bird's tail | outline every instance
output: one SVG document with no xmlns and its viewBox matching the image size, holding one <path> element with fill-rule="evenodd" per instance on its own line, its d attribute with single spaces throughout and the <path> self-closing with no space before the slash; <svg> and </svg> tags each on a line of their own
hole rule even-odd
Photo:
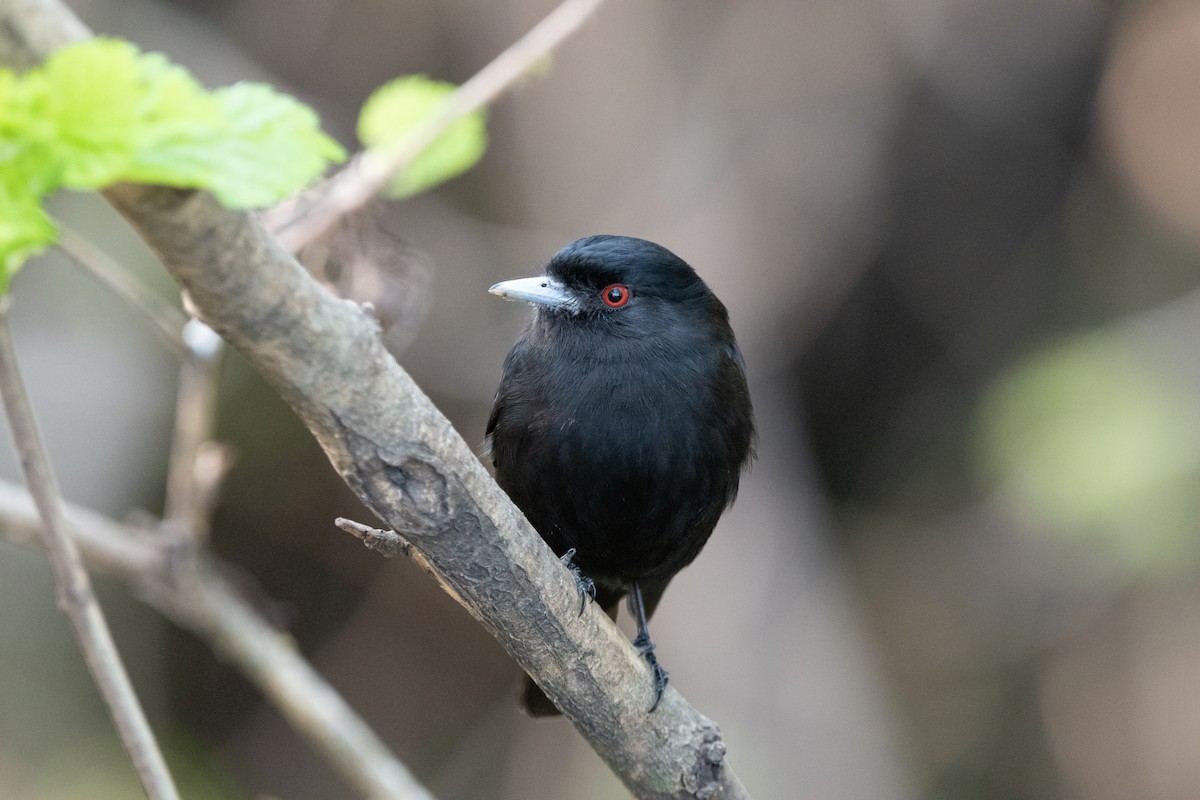
<svg viewBox="0 0 1200 800">
<path fill-rule="evenodd" d="M 524 677 L 523 687 L 519 696 L 519 702 L 529 715 L 535 717 L 544 717 L 562 715 L 560 711 L 527 673 Z"/>
</svg>

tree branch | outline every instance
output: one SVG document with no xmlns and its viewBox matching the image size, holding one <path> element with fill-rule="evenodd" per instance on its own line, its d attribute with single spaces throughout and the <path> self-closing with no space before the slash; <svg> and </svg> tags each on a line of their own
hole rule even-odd
<svg viewBox="0 0 1200 800">
<path fill-rule="evenodd" d="M 296 650 L 290 638 L 270 625 L 227 584 L 219 564 L 201 555 L 185 580 L 179 580 L 169 563 L 168 542 L 143 530 L 122 526 L 98 514 L 75 507 L 67 507 L 67 517 L 72 521 L 74 538 L 91 566 L 130 585 L 137 595 L 185 629 L 190 630 L 247 676 L 309 741 L 317 752 L 324 754 L 347 781 L 373 800 L 432 800 L 431 796 L 390 752 L 365 723 Z M 0 538 L 21 543 L 38 541 L 42 527 L 26 493 L 9 483 L 0 480 Z"/>
<path fill-rule="evenodd" d="M 633 793 L 642 798 L 746 798 L 747 793 L 725 761 L 725 746 L 718 728 L 669 687 L 657 712 L 649 713 L 654 691 L 644 662 L 612 621 L 592 607 L 580 618 L 573 579 L 490 477 L 469 447 L 383 347 L 377 322 L 356 304 L 330 296 L 294 261 L 251 215 L 225 210 L 207 193 L 122 185 L 108 190 L 105 195 L 141 233 L 189 295 L 200 317 L 242 353 L 280 392 L 314 434 L 343 479 L 376 514 L 404 536 L 471 613 L 537 681 Z M 76 22 L 52 0 L 10 0 L 0 18 L 0 37 L 16 43 L 66 42 Z M 28 16 L 12 13 L 13 3 L 38 11 Z M 55 33 L 26 31 L 31 25 L 56 27 Z"/>
<path fill-rule="evenodd" d="M 107 706 L 145 792 L 151 800 L 176 800 L 179 796 L 155 738 L 123 664 L 102 611 L 94 595 L 88 575 L 70 534 L 56 480 L 33 416 L 13 346 L 9 321 L 10 297 L 0 297 L 0 392 L 27 485 L 43 522 L 42 536 L 54 573 L 59 606 L 68 618 L 89 670 Z"/>
<path fill-rule="evenodd" d="M 726 767 L 719 730 L 669 688 L 657 713 L 646 713 L 653 701 L 649 677 L 634 648 L 606 616 L 593 610 L 579 618 L 574 581 L 487 474 L 469 447 L 384 349 L 376 321 L 355 304 L 329 295 L 264 232 L 251 215 L 228 212 L 208 194 L 123 186 L 106 193 L 120 211 L 139 228 L 189 294 L 198 312 L 272 382 L 313 432 L 336 468 L 365 504 L 406 538 L 468 609 L 534 677 L 638 797 L 745 797 L 744 790 Z"/>
</svg>

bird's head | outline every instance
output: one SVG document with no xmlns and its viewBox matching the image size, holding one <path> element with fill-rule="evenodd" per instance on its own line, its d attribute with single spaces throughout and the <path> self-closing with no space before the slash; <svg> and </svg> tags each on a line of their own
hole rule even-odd
<svg viewBox="0 0 1200 800">
<path fill-rule="evenodd" d="M 645 334 L 690 319 L 727 320 L 724 307 L 690 266 L 667 249 L 650 241 L 625 236 L 597 235 L 573 241 L 553 256 L 540 276 L 506 281 L 493 285 L 488 291 L 505 299 L 524 301 L 535 305 L 539 317 L 600 324 L 611 329 L 636 329 Z"/>
</svg>

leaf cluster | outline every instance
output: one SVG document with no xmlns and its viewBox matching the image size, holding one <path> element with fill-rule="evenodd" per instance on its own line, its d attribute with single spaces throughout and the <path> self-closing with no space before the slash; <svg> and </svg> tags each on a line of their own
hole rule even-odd
<svg viewBox="0 0 1200 800">
<path fill-rule="evenodd" d="M 208 189 L 230 208 L 269 206 L 319 175 L 329 162 L 345 159 L 343 148 L 320 130 L 316 114 L 304 104 L 263 84 L 242 83 L 208 92 L 184 69 L 157 53 L 141 53 L 130 42 L 99 37 L 58 51 L 40 67 L 20 74 L 0 69 L 0 294 L 26 258 L 53 242 L 56 230 L 40 205 L 45 197 L 59 189 L 97 189 L 122 181 Z"/>
</svg>

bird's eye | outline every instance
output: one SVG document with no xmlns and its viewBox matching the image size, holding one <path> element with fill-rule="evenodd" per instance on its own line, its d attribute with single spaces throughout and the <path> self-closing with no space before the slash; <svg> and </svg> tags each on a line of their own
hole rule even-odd
<svg viewBox="0 0 1200 800">
<path fill-rule="evenodd" d="M 601 295 L 604 302 L 608 307 L 617 308 L 624 306 L 628 302 L 630 295 L 628 288 L 622 284 L 612 284 L 605 287 L 602 291 Z"/>
</svg>

